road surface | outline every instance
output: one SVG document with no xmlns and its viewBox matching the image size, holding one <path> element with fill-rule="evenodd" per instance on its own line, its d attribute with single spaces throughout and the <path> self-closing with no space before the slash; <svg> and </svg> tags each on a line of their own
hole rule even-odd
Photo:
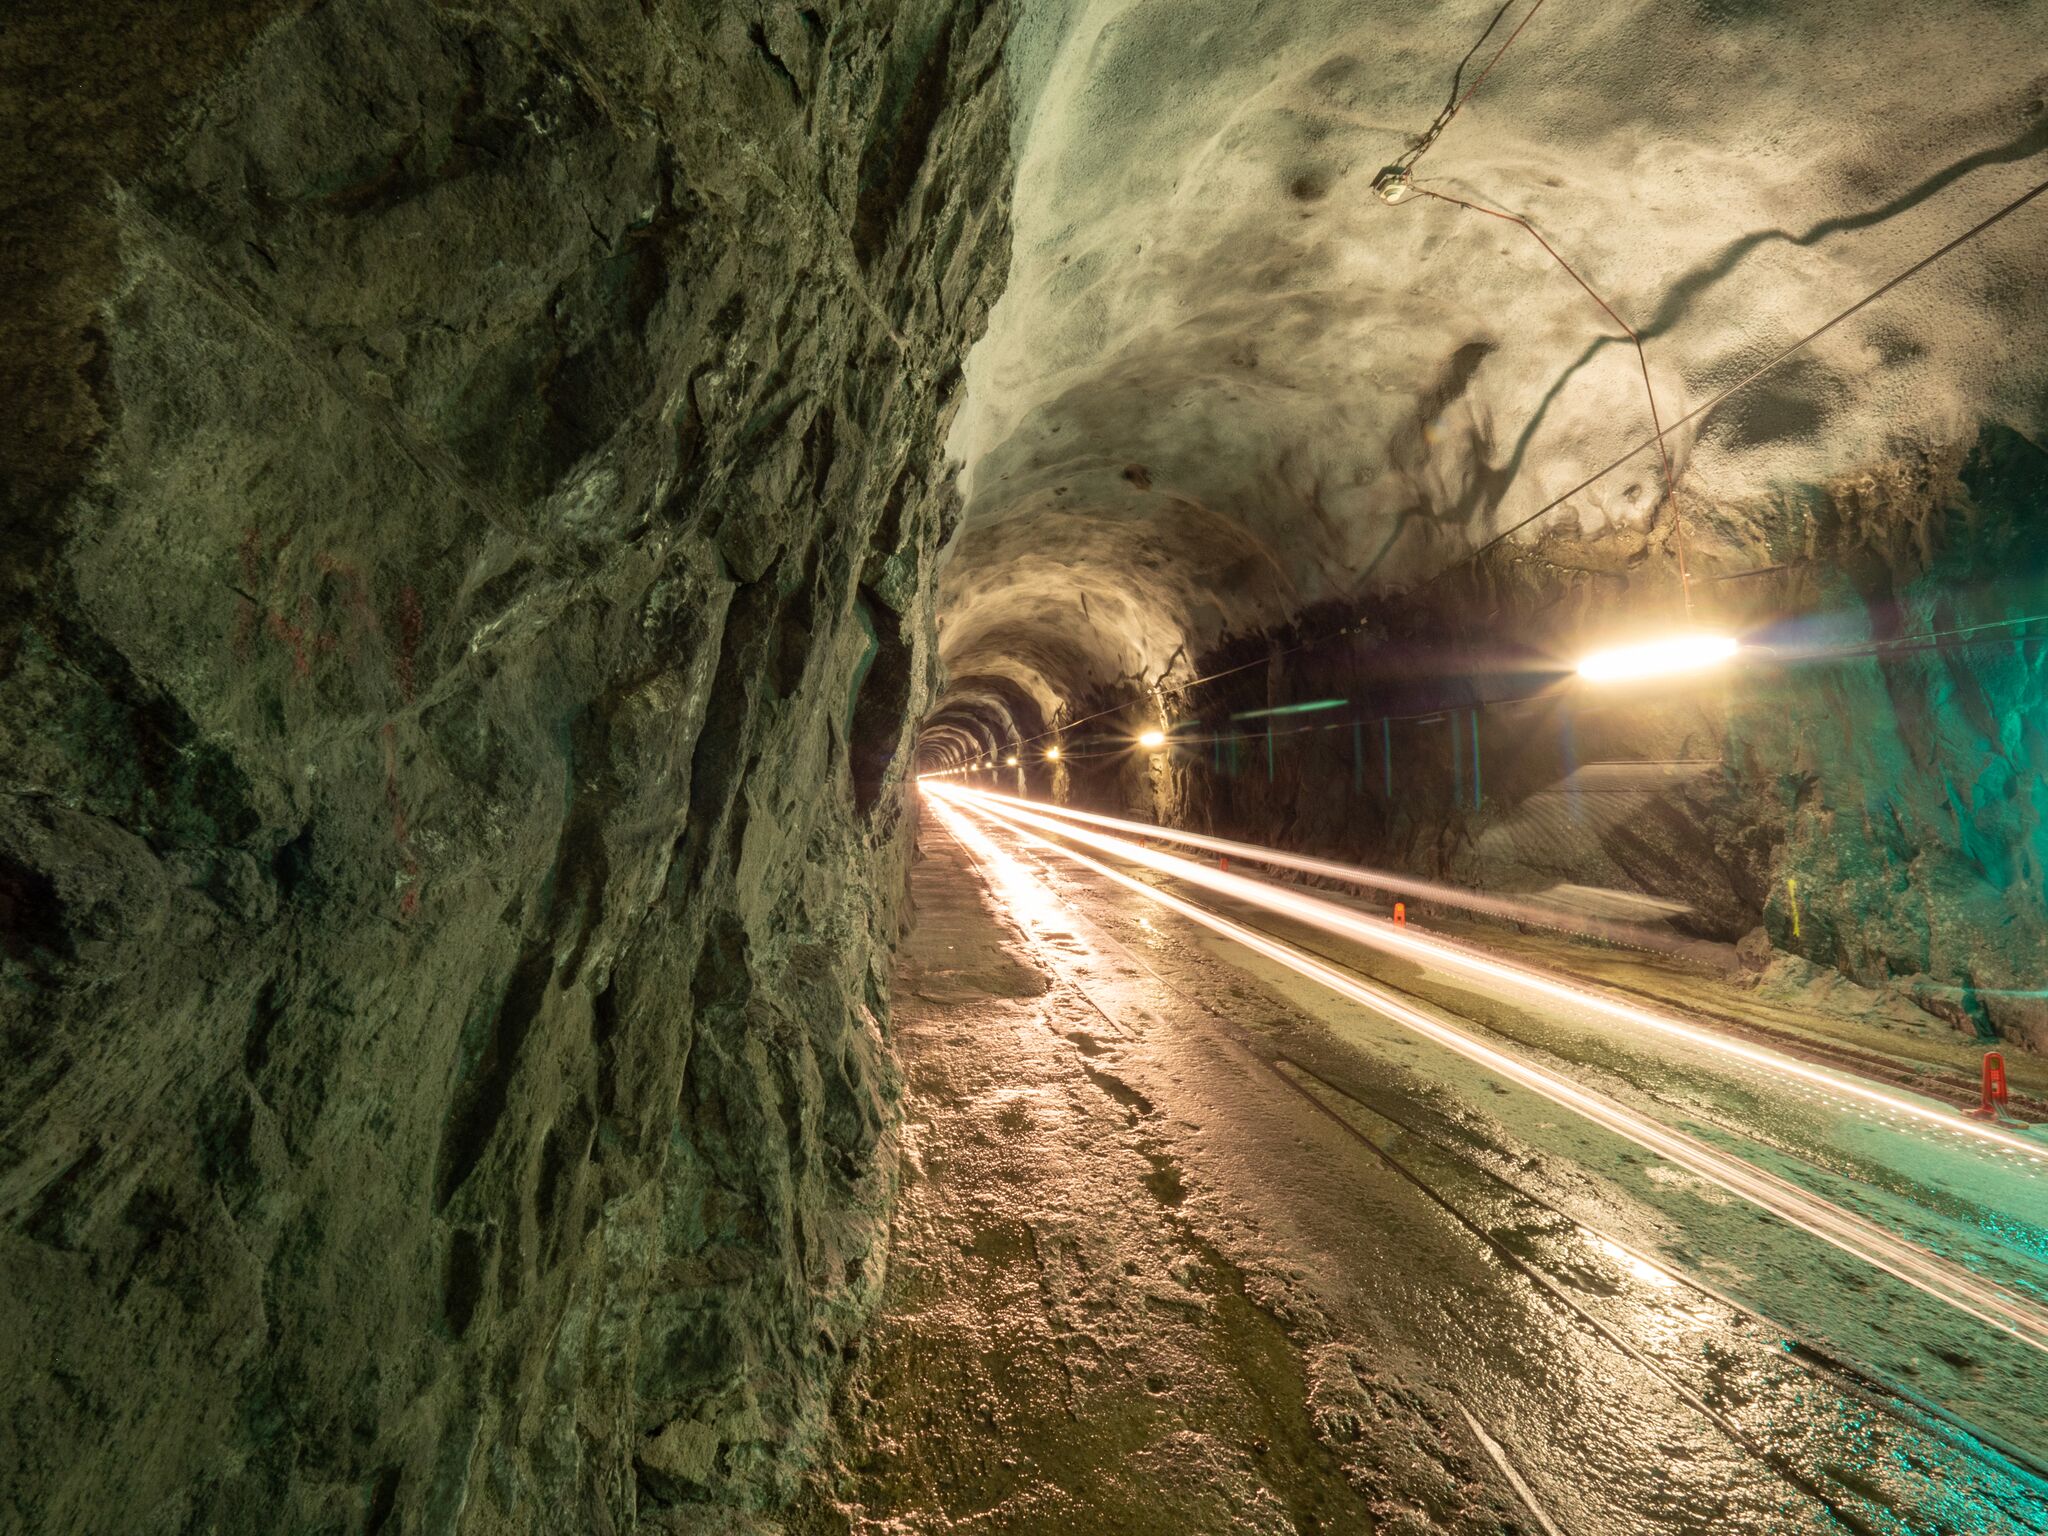
<svg viewBox="0 0 2048 1536">
<path fill-rule="evenodd" d="M 1316 1423 L 1354 1485 L 1371 1489 L 1381 1529 L 1402 1529 L 1402 1459 L 1455 1447 L 1489 1491 L 1437 1528 L 1484 1529 L 1489 1508 L 1533 1531 L 2048 1531 L 2048 1372 L 2037 1332 L 2048 1287 L 2042 1230 L 2048 1174 L 2035 1141 L 1981 1135 L 1906 1095 L 1658 1031 L 1427 952 L 1374 947 L 1266 902 L 1169 876 L 1140 849 L 1081 844 L 1014 809 L 954 794 L 926 798 L 929 858 L 966 861 L 1053 995 L 1079 996 L 1101 1021 L 1082 1050 L 1090 1080 L 1113 1080 L 1185 1194 L 1175 1213 L 1289 1325 L 1313 1401 L 1362 1400 Z M 1076 1164 L 1032 1195 L 1055 1209 Z M 1480 1043 L 1479 1052 L 1429 1035 L 1420 1019 Z"/>
</svg>

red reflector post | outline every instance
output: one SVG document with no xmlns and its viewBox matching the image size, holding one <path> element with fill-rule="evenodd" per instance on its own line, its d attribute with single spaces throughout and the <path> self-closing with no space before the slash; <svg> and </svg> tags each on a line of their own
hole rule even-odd
<svg viewBox="0 0 2048 1536">
<path fill-rule="evenodd" d="M 1983 1059 L 1980 1104 L 1972 1113 L 1973 1117 L 1995 1120 L 2005 1111 L 2009 1097 L 2005 1065 L 2001 1053 L 1988 1051 Z"/>
</svg>

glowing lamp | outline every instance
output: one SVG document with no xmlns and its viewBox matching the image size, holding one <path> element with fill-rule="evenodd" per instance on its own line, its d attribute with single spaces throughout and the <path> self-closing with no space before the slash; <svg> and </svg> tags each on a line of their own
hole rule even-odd
<svg viewBox="0 0 2048 1536">
<path fill-rule="evenodd" d="M 1138 739 L 1139 745 L 1151 751 L 1164 745 L 1166 738 L 1164 731 L 1155 728 L 1147 730 L 1141 733 Z"/>
<path fill-rule="evenodd" d="M 1058 761 L 1062 755 L 1059 746 L 1052 746 L 1047 748 L 1044 755 L 1047 761 Z"/>
<path fill-rule="evenodd" d="M 1007 766 L 1016 767 L 1019 763 L 1019 756 L 1013 753 L 1006 756 L 1005 761 Z"/>
<path fill-rule="evenodd" d="M 1644 643 L 1605 650 L 1589 655 L 1578 664 L 1577 675 L 1590 682 L 1621 682 L 1700 671 L 1716 666 L 1731 658 L 1740 647 L 1736 640 L 1722 636 L 1695 633 L 1676 635 Z"/>
<path fill-rule="evenodd" d="M 1390 205 L 1399 205 L 1414 195 L 1416 189 L 1410 171 L 1401 165 L 1390 165 L 1377 172 L 1371 184 L 1371 190 L 1381 201 Z"/>
</svg>

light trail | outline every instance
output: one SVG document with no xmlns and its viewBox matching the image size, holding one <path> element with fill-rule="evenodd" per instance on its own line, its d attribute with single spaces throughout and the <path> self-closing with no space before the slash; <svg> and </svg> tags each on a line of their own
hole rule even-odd
<svg viewBox="0 0 2048 1536">
<path fill-rule="evenodd" d="M 1053 852 L 1260 955 L 1536 1093 L 1937 1300 L 2048 1354 L 2048 1311 L 1796 1185 L 1680 1131 L 1660 1125 L 1612 1099 L 1492 1045 L 1294 947 L 1149 884 L 1019 824 L 1016 813 L 973 803 L 980 797 L 933 785 L 931 799 L 951 831 L 968 825 L 963 808 L 971 806 L 1028 844 Z M 982 834 L 972 839 L 1000 865 L 1018 863 Z M 1053 821 L 1050 829 L 1062 836 L 1084 836 Z"/>
<path fill-rule="evenodd" d="M 1521 963 L 1505 960 L 1459 942 L 1357 914 L 1321 899 L 1152 850 L 1122 838 L 1088 832 L 1065 822 L 1082 822 L 1207 849 L 1251 862 L 1265 862 L 1434 900 L 1437 888 L 1426 882 L 1399 884 L 1390 876 L 1241 843 L 1032 802 L 987 791 L 945 785 L 943 793 L 976 801 L 1166 874 L 1272 910 L 1386 952 L 1428 962 L 1675 1039 L 1858 1100 L 1940 1130 L 1973 1139 L 2038 1163 L 2048 1159 L 2040 1145 L 1931 1101 L 1918 1100 L 1650 1008 L 1634 1004 Z"/>
<path fill-rule="evenodd" d="M 965 786 L 949 786 L 1017 807 L 1088 823 L 1139 836 L 1202 849 L 1245 862 L 1284 868 L 1446 906 L 1452 906 L 1489 916 L 1681 954 L 1698 946 L 1632 924 L 1582 916 L 1578 913 L 1523 898 L 1498 897 L 1391 872 L 1310 857 L 1183 830 L 1133 822 Z"/>
</svg>

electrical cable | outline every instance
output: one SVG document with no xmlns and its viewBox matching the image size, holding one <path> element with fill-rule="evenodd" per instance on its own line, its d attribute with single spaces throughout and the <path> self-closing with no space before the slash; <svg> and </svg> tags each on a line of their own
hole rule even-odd
<svg viewBox="0 0 2048 1536">
<path fill-rule="evenodd" d="M 1819 326 L 1780 350 L 1757 368 L 1672 423 L 1667 433 L 1714 411 L 1736 393 L 1749 387 L 1807 346 L 1916 275 L 2030 203 L 2048 189 L 2048 180 L 2044 180 L 1891 278 Z M 1631 460 L 1657 440 L 1653 437 L 1637 443 L 1615 460 L 1418 585 L 1413 591 L 1424 590 L 1551 512 Z"/>
<path fill-rule="evenodd" d="M 1570 265 L 1526 218 L 1418 186 L 1413 189 L 1425 196 L 1468 210 L 1478 212 L 1519 226 L 1534 239 L 1559 267 L 1624 330 L 1636 351 L 1648 401 L 1653 430 L 1660 457 L 1664 490 L 1658 506 L 1669 504 L 1672 510 L 1683 605 L 1689 621 L 1692 613 L 1692 597 L 1683 519 L 1676 497 L 1676 482 L 1647 362 L 1647 355 L 1640 334 Z"/>
<path fill-rule="evenodd" d="M 1350 632 L 1354 626 L 1348 624 L 1339 630 L 1310 641 L 1305 641 L 1288 650 L 1259 657 L 1246 662 L 1193 678 L 1184 683 L 1174 685 L 1176 691 L 1185 691 L 1298 652 Z M 1081 724 L 1127 709 L 1132 703 L 1141 702 L 1145 695 L 1135 695 L 1119 703 L 1062 723 L 1059 727 L 1017 739 L 1015 744 L 1020 748 L 1072 729 Z M 1161 681 L 1149 691 L 1157 693 L 1165 688 L 1165 677 L 1163 673 Z"/>
<path fill-rule="evenodd" d="M 2003 643 L 2048 643 L 2048 635 L 1983 636 L 1984 632 L 2048 622 L 2048 613 L 2008 617 L 1960 627 L 1881 638 L 1806 651 L 1761 645 L 1752 647 L 1760 654 L 1798 663 L 1875 659 L 1936 647 L 1953 640 L 1963 646 Z M 1285 728 L 1271 733 L 1277 739 L 1348 729 L 1354 724 L 1430 722 L 1455 709 L 1500 710 L 1541 701 L 1554 696 L 1551 686 L 1536 691 L 1475 700 L 1463 705 L 1443 705 L 1406 712 L 1349 716 L 1315 725 Z M 1240 733 L 1170 734 L 1166 745 L 1182 747 L 1207 746 L 1220 742 L 1265 740 L 1266 731 Z M 1067 750 L 1062 754 L 1064 761 L 1088 761 L 1123 756 L 1126 748 L 1105 751 Z M 1323 642 L 1312 640 L 1279 655 L 1286 656 Z M 946 776 L 965 768 L 936 769 L 931 776 Z M 1019 739 L 1020 747 L 1042 737 Z M 1119 706 L 1082 719 L 1114 712 Z"/>
<path fill-rule="evenodd" d="M 1458 94 L 1458 84 L 1465 66 L 1512 5 L 1514 0 L 1506 0 L 1454 71 L 1451 100 L 1416 143 L 1395 164 L 1409 170 L 1431 146 L 1478 89 L 1544 4 L 1546 0 L 1537 0 L 1472 84 L 1462 95 Z"/>
</svg>

